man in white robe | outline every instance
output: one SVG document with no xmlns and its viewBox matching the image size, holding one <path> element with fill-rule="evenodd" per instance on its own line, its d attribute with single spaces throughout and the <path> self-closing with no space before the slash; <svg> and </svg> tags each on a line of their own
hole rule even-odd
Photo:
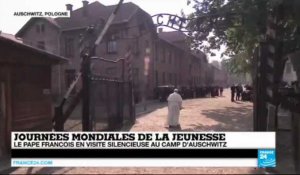
<svg viewBox="0 0 300 175">
<path fill-rule="evenodd" d="M 178 93 L 178 89 L 175 89 L 173 93 L 169 95 L 168 100 L 167 98 L 168 104 L 168 121 L 167 121 L 170 128 L 175 127 L 180 127 L 179 120 L 180 111 L 182 108 L 182 98 Z"/>
</svg>

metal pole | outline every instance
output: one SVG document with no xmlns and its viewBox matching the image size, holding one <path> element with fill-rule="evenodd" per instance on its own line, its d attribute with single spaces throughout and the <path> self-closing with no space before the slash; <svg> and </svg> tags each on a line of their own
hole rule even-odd
<svg viewBox="0 0 300 175">
<path fill-rule="evenodd" d="M 99 45 L 103 38 L 106 32 L 114 19 L 120 7 L 124 0 L 120 0 L 117 6 L 113 12 L 110 16 L 105 25 L 104 28 L 100 34 L 95 42 L 95 46 L 94 46 L 95 48 L 98 44 Z"/>
<path fill-rule="evenodd" d="M 90 60 L 95 54 L 95 50 L 98 45 L 99 45 L 107 31 L 115 17 L 124 0 L 120 0 L 117 6 L 107 21 L 103 29 L 98 37 L 94 43 L 90 43 L 89 50 L 89 52 L 83 54 L 82 69 L 82 89 L 83 95 L 82 116 L 82 130 L 85 131 L 91 131 L 92 129 L 92 123 L 90 113 L 90 82 L 91 69 L 90 71 L 91 62 Z"/>
<path fill-rule="evenodd" d="M 83 100 L 82 109 L 82 131 L 91 131 L 92 129 L 90 123 L 91 118 L 90 115 L 90 82 L 89 78 L 90 74 L 90 58 L 86 53 L 83 57 L 82 70 L 82 96 Z"/>
</svg>

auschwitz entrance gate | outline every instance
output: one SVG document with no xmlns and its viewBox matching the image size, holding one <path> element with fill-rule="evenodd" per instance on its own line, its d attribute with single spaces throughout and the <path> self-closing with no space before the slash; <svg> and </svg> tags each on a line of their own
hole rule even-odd
<svg viewBox="0 0 300 175">
<path fill-rule="evenodd" d="M 98 27 L 92 26 L 88 27 L 84 35 L 81 39 L 80 44 L 82 47 L 80 52 L 82 60 L 81 69 L 68 90 L 60 104 L 55 108 L 54 125 L 54 129 L 57 131 L 64 131 L 64 124 L 81 100 L 82 106 L 82 131 L 99 131 L 101 130 L 112 131 L 120 129 L 125 124 L 133 124 L 135 121 L 133 94 L 131 72 L 131 62 L 130 60 L 131 52 L 129 47 L 128 51 L 124 58 L 117 61 L 108 60 L 101 58 L 95 57 L 96 49 L 116 15 L 117 12 L 124 0 L 121 0 L 99 33 L 97 30 Z M 121 77 L 115 78 L 99 75 L 92 71 L 93 62 L 99 60 L 103 63 L 108 62 L 115 65 L 122 63 L 121 66 L 122 72 Z M 70 100 L 69 96 L 81 77 L 82 79 L 82 88 L 71 101 L 68 106 L 64 109 L 66 102 Z M 128 79 L 125 78 L 125 60 L 128 69 L 127 70 Z"/>
<path fill-rule="evenodd" d="M 66 96 L 60 105 L 56 108 L 54 122 L 55 126 L 54 127 L 56 131 L 64 131 L 64 125 L 76 107 L 82 102 L 82 108 L 84 108 L 84 105 L 88 105 L 87 112 L 82 109 L 82 130 L 97 131 L 112 131 L 119 130 L 122 126 L 127 125 L 132 125 L 135 121 L 135 115 L 133 99 L 132 81 L 126 81 L 124 77 L 120 78 L 113 78 L 101 76 L 91 72 L 90 76 L 88 76 L 84 83 L 88 85 L 89 90 L 85 94 L 82 88 L 73 98 L 67 98 L 79 80 L 81 76 L 77 76 L 67 93 Z M 116 65 L 120 63 L 125 61 L 125 59 L 121 59 L 116 62 L 109 60 L 101 59 L 102 65 L 104 61 L 105 62 L 111 62 L 111 64 Z M 85 98 L 88 97 L 88 103 L 86 103 Z M 125 64 L 122 64 L 122 67 L 125 67 Z M 124 75 L 124 71 L 122 74 Z"/>
<path fill-rule="evenodd" d="M 90 99 L 92 128 L 97 131 L 102 130 L 115 130 L 119 129 L 124 125 L 133 124 L 135 120 L 134 113 L 134 108 L 131 102 L 133 101 L 132 86 L 131 82 L 122 81 L 111 79 L 106 79 L 102 77 L 96 76 L 91 76 L 91 97 Z"/>
</svg>

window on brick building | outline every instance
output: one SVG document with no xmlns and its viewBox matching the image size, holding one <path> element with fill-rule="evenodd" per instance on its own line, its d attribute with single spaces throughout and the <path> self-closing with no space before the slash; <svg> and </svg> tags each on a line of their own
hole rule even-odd
<svg viewBox="0 0 300 175">
<path fill-rule="evenodd" d="M 45 24 L 37 24 L 36 27 L 36 32 L 39 33 L 44 33 L 45 31 Z"/>
<path fill-rule="evenodd" d="M 156 54 L 155 58 L 156 62 L 158 62 L 158 58 L 159 58 L 157 53 L 158 51 L 158 45 L 157 44 L 153 45 L 155 46 L 155 52 L 156 52 L 155 56 Z"/>
<path fill-rule="evenodd" d="M 40 33 L 40 25 L 36 25 L 36 32 L 39 33 Z"/>
<path fill-rule="evenodd" d="M 46 25 L 42 24 L 40 26 L 41 33 L 44 33 L 45 31 L 45 26 Z"/>
<path fill-rule="evenodd" d="M 169 57 L 169 50 L 167 48 L 164 55 L 164 62 L 167 62 Z"/>
<path fill-rule="evenodd" d="M 107 44 L 107 53 L 112 54 L 118 53 L 117 52 L 117 41 L 115 35 L 113 35 L 108 39 Z"/>
<path fill-rule="evenodd" d="M 137 37 L 138 36 L 134 36 L 137 38 L 134 40 L 133 53 L 133 54 L 138 55 L 139 53 L 139 41 Z M 136 58 L 138 58 L 137 56 Z"/>
<path fill-rule="evenodd" d="M 146 29 L 145 23 L 141 23 L 139 26 L 139 31 L 141 35 Z"/>
<path fill-rule="evenodd" d="M 67 38 L 65 41 L 65 56 L 69 58 L 74 56 L 74 50 L 75 52 L 74 47 L 74 39 L 72 38 Z"/>
<path fill-rule="evenodd" d="M 175 52 L 173 56 L 174 56 L 174 64 L 176 67 L 177 63 L 177 58 Z"/>
<path fill-rule="evenodd" d="M 37 44 L 37 48 L 44 50 L 45 50 L 45 42 L 43 41 L 38 41 Z"/>
<path fill-rule="evenodd" d="M 155 71 L 155 75 L 156 85 L 160 84 L 159 83 L 158 75 L 158 71 Z"/>
<path fill-rule="evenodd" d="M 122 29 L 119 33 L 120 37 L 122 38 L 126 38 L 128 35 L 128 29 L 126 28 L 124 29 Z"/>
<path fill-rule="evenodd" d="M 172 52 L 169 52 L 168 56 L 169 58 L 169 64 L 172 64 Z"/>
<path fill-rule="evenodd" d="M 162 51 L 162 63 L 165 63 L 165 58 L 166 60 L 165 53 L 166 55 L 166 50 L 163 46 Z"/>
<path fill-rule="evenodd" d="M 173 74 L 169 73 L 169 83 L 172 84 L 172 75 Z"/>
<path fill-rule="evenodd" d="M 137 83 L 138 85 L 139 79 L 139 68 L 133 68 L 133 73 L 132 71 L 133 75 L 133 79 L 134 83 Z"/>
</svg>

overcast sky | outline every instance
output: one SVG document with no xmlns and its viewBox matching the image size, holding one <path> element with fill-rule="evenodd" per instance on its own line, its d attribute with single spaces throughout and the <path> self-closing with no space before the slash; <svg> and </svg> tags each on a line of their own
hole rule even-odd
<svg viewBox="0 0 300 175">
<path fill-rule="evenodd" d="M 73 4 L 73 9 L 76 9 L 82 7 L 82 0 L 0 0 L 0 31 L 7 33 L 14 34 L 28 21 L 30 17 L 25 17 L 13 16 L 14 12 L 25 11 L 49 11 L 53 12 L 62 11 L 66 11 L 66 7 L 65 4 Z M 134 3 L 147 12 L 151 15 L 159 13 L 167 13 L 180 15 L 182 9 L 186 15 L 193 12 L 192 6 L 187 6 L 187 0 L 124 0 L 124 2 L 132 2 Z M 101 4 L 108 5 L 117 4 L 119 0 L 98 0 Z M 219 60 L 220 55 L 218 53 L 217 56 L 209 58 L 211 60 Z M 96 0 L 89 0 L 90 4 Z"/>
</svg>

